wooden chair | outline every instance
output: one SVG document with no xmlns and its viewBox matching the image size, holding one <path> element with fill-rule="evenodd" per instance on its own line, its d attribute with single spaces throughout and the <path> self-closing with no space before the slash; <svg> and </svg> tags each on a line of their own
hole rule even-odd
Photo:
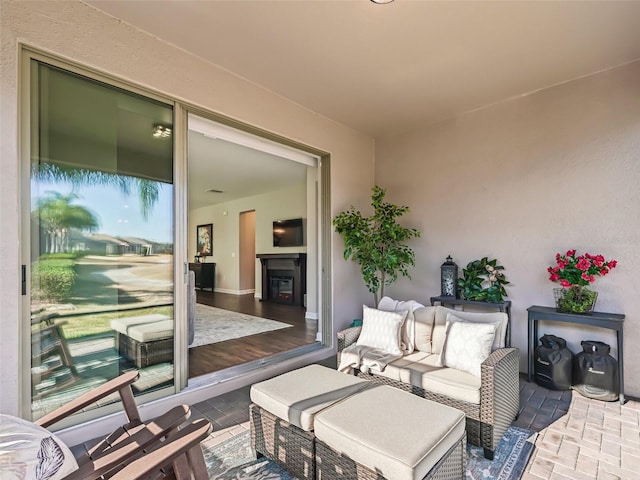
<svg viewBox="0 0 640 480">
<path fill-rule="evenodd" d="M 207 478 L 201 474 L 205 459 L 197 459 L 195 447 L 190 443 L 201 437 L 206 429 L 203 439 L 212 430 L 208 421 L 195 421 L 182 430 L 178 429 L 190 417 L 190 408 L 186 405 L 176 407 L 161 416 L 146 422 L 141 420 L 133 395 L 131 386 L 139 377 L 137 370 L 124 374 L 81 396 L 33 423 L 46 428 L 94 403 L 115 393 L 119 394 L 128 421 L 77 459 L 80 468 L 65 478 L 69 480 L 91 480 L 103 477 L 107 478 L 143 456 L 162 448 L 167 461 L 163 465 L 169 473 L 173 463 L 177 462 L 177 471 L 184 472 L 195 471 L 200 475 L 192 478 Z M 185 445 L 191 445 L 185 451 Z M 200 449 L 198 440 L 197 448 Z"/>
<path fill-rule="evenodd" d="M 66 321 L 57 319 L 59 313 L 42 313 L 39 309 L 31 313 L 31 324 L 32 328 L 31 339 L 32 347 L 31 351 L 32 363 L 31 373 L 32 377 L 32 395 L 34 399 L 53 393 L 74 383 L 81 380 L 73 361 L 62 328 Z M 40 381 L 61 373 L 67 376 L 65 380 L 57 381 L 55 385 L 42 391 L 36 391 L 35 387 Z"/>
</svg>

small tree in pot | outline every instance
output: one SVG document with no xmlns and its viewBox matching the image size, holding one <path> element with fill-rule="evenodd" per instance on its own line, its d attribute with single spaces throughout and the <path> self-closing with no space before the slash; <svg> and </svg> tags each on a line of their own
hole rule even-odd
<svg viewBox="0 0 640 480">
<path fill-rule="evenodd" d="M 398 274 L 410 278 L 407 267 L 415 265 L 415 255 L 413 250 L 403 243 L 412 238 L 420 237 L 420 232 L 415 229 L 402 227 L 397 223 L 397 219 L 409 211 L 408 207 L 395 205 L 384 201 L 385 190 L 374 185 L 372 197 L 373 215 L 369 217 L 365 217 L 351 205 L 349 210 L 341 213 L 334 218 L 333 222 L 336 232 L 342 236 L 345 245 L 344 256 L 345 260 L 351 259 L 360 265 L 364 281 L 368 289 L 374 296 L 375 306 L 379 303 L 380 298 L 384 296 L 384 288 L 397 280 Z"/>
</svg>

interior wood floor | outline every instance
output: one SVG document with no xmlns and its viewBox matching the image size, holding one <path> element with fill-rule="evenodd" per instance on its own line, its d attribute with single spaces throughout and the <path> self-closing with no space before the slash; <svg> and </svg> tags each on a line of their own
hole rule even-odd
<svg viewBox="0 0 640 480">
<path fill-rule="evenodd" d="M 278 321 L 292 325 L 293 327 L 249 336 L 217 343 L 195 347 L 189 349 L 189 379 L 283 352 L 315 342 L 317 327 L 316 322 L 305 320 L 305 308 L 296 306 L 267 302 L 261 302 L 251 294 L 245 295 L 235 295 L 197 290 L 197 303 Z"/>
</svg>

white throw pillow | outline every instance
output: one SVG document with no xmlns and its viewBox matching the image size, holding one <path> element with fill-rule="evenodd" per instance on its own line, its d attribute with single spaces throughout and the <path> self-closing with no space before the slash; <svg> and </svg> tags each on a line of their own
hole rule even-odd
<svg viewBox="0 0 640 480">
<path fill-rule="evenodd" d="M 449 314 L 447 317 L 446 336 L 442 352 L 440 356 L 440 365 L 465 371 L 479 377 L 481 376 L 481 363 L 490 355 L 492 346 L 498 325 L 489 323 L 479 323 L 469 322 Z"/>
<path fill-rule="evenodd" d="M 362 329 L 356 344 L 363 345 L 380 349 L 395 355 L 402 355 L 402 351 L 400 347 L 401 341 L 401 328 L 406 316 L 407 312 L 391 312 L 370 308 L 365 305 L 363 308 L 363 324 Z"/>
<path fill-rule="evenodd" d="M 0 418 L 0 477 L 4 480 L 14 479 L 27 480 L 45 479 L 52 480 L 62 479 L 72 472 L 78 469 L 77 462 L 68 447 L 49 431 L 37 425 L 22 419 L 2 414 Z"/>
<path fill-rule="evenodd" d="M 384 296 L 380 301 L 378 305 L 378 310 L 401 312 L 406 311 L 407 315 L 401 330 L 401 349 L 404 355 L 412 353 L 415 349 L 415 325 L 414 310 L 425 306 L 414 300 L 404 301 L 398 301 L 386 296 Z"/>
</svg>

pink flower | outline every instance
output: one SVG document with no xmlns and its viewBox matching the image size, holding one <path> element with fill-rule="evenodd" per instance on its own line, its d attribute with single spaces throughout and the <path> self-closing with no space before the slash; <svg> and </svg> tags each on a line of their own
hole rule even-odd
<svg viewBox="0 0 640 480">
<path fill-rule="evenodd" d="M 581 275 L 581 277 L 582 279 L 591 283 L 592 283 L 595 281 L 595 277 L 594 275 L 590 275 L 585 272 L 584 271 Z"/>
<path fill-rule="evenodd" d="M 604 264 L 604 259 L 601 259 L 597 257 L 593 260 L 596 267 L 602 267 Z"/>
<path fill-rule="evenodd" d="M 583 258 L 576 264 L 576 268 L 583 271 L 587 271 L 591 266 L 591 262 L 588 260 L 584 258 Z"/>
<path fill-rule="evenodd" d="M 572 249 L 567 251 L 566 255 L 570 257 L 575 255 L 576 251 L 575 249 Z"/>
<path fill-rule="evenodd" d="M 605 276 L 608 272 L 609 271 L 605 268 L 604 268 L 600 270 L 600 274 L 601 276 Z"/>
<path fill-rule="evenodd" d="M 558 274 L 554 273 L 553 272 L 549 278 L 549 279 L 554 282 L 560 279 L 560 276 Z"/>
<path fill-rule="evenodd" d="M 564 264 L 563 260 L 558 260 L 557 265 L 558 267 L 557 268 L 561 269 L 565 267 L 565 262 Z"/>
<path fill-rule="evenodd" d="M 615 260 L 611 260 L 613 261 L 608 262 L 607 266 L 611 269 L 615 268 L 617 265 L 617 261 Z"/>
<path fill-rule="evenodd" d="M 564 279 L 562 279 L 560 283 L 561 283 L 562 287 L 567 288 L 568 288 L 572 285 L 571 284 L 568 280 Z"/>
</svg>

